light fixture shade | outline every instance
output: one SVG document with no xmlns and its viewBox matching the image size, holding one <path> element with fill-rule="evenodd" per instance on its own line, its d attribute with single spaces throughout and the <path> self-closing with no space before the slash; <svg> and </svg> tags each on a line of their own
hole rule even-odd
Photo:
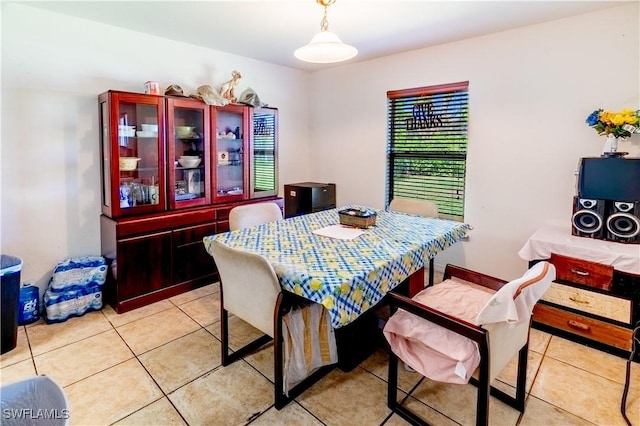
<svg viewBox="0 0 640 426">
<path fill-rule="evenodd" d="M 356 56 L 358 52 L 356 48 L 352 46 L 343 43 L 336 34 L 327 30 L 323 30 L 316 34 L 308 44 L 295 50 L 294 55 L 297 59 L 307 62 L 318 63 L 334 63 L 348 60 Z"/>
</svg>

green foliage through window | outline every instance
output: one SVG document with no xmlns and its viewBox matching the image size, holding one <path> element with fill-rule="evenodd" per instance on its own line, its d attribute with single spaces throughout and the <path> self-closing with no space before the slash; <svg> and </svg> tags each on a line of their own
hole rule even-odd
<svg viewBox="0 0 640 426">
<path fill-rule="evenodd" d="M 436 202 L 440 215 L 463 221 L 467 140 L 468 108 L 468 82 L 450 84 L 388 92 L 387 160 L 387 203 L 395 197 L 431 200 Z"/>
<path fill-rule="evenodd" d="M 266 108 L 254 111 L 253 126 L 253 187 L 255 192 L 267 192 L 276 190 L 276 143 L 276 110 Z"/>
</svg>

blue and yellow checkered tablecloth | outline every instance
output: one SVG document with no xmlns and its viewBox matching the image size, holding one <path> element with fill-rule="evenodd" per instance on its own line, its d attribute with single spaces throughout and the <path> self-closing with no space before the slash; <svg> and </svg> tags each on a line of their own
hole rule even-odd
<svg viewBox="0 0 640 426">
<path fill-rule="evenodd" d="M 384 295 L 426 264 L 429 259 L 466 236 L 471 227 L 460 222 L 381 211 L 377 211 L 377 225 L 367 229 L 363 235 L 351 240 L 342 240 L 316 235 L 312 231 L 339 223 L 338 209 L 333 209 L 249 228 L 205 237 L 203 241 L 207 251 L 211 254 L 211 244 L 215 240 L 233 248 L 245 250 L 262 255 L 271 263 L 284 289 L 323 305 L 327 308 L 334 328 L 339 328 L 351 322 L 381 299 Z"/>
</svg>

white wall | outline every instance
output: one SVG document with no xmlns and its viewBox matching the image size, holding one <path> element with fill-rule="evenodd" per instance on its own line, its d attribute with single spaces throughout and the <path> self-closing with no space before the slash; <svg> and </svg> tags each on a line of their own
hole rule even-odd
<svg viewBox="0 0 640 426">
<path fill-rule="evenodd" d="M 338 204 L 356 203 L 382 208 L 385 202 L 386 91 L 469 80 L 469 136 L 465 207 L 465 221 L 475 226 L 468 241 L 453 247 L 436 258 L 437 267 L 451 262 L 506 278 L 519 277 L 527 265 L 516 253 L 536 229 L 547 221 L 569 226 L 575 185 L 574 173 L 580 157 L 600 155 L 605 140 L 585 124 L 586 116 L 597 108 L 619 110 L 624 107 L 639 109 L 640 79 L 639 7 L 636 3 L 593 13 L 355 64 L 313 73 L 310 86 L 313 180 L 337 183 Z M 631 156 L 640 156 L 640 134 L 620 144 L 619 151 L 629 151 Z"/>
<path fill-rule="evenodd" d="M 308 147 L 308 73 L 224 53 L 2 1 L 2 125 L 0 150 L 1 166 L 1 247 L 1 252 L 23 258 L 22 281 L 37 283 L 43 292 L 46 287 L 53 267 L 65 257 L 100 253 L 100 192 L 98 108 L 97 95 L 109 89 L 142 92 L 145 80 L 159 80 L 162 89 L 171 84 L 178 84 L 189 94 L 202 84 L 217 85 L 229 79 L 233 70 L 239 70 L 243 76 L 236 90 L 238 95 L 247 87 L 252 87 L 264 102 L 280 109 L 280 167 L 279 171 L 280 187 L 287 182 L 309 180 L 310 157 Z"/>
<path fill-rule="evenodd" d="M 175 82 L 189 92 L 202 84 L 219 85 L 235 68 L 243 74 L 237 93 L 250 85 L 263 100 L 280 109 L 280 184 L 309 180 L 337 183 L 338 204 L 357 203 L 383 208 L 384 204 L 386 124 L 386 91 L 468 80 L 470 97 L 469 148 L 465 220 L 475 226 L 468 242 L 456 245 L 437 257 L 437 263 L 453 262 L 507 278 L 519 275 L 526 266 L 516 253 L 539 224 L 549 221 L 568 225 L 574 188 L 574 170 L 581 156 L 599 156 L 604 140 L 583 122 L 594 108 L 616 109 L 639 106 L 639 39 L 637 3 L 577 17 L 308 74 L 279 66 L 2 1 L 2 122 L 0 148 L 0 251 L 24 258 L 23 281 L 36 282 L 43 290 L 56 263 L 69 256 L 100 253 L 99 221 L 100 207 L 97 95 L 109 89 L 141 92 L 145 81 L 158 80 L 163 88 Z M 618 148 L 640 156 L 638 136 Z"/>
</svg>

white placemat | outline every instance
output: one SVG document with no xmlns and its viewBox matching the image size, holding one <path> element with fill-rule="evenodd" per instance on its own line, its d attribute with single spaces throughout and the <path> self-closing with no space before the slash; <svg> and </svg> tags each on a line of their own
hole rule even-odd
<svg viewBox="0 0 640 426">
<path fill-rule="evenodd" d="M 344 240 L 350 240 L 356 238 L 364 233 L 364 230 L 357 228 L 343 226 L 338 224 L 339 225 L 333 225 L 318 229 L 312 232 L 317 235 L 333 238 Z"/>
</svg>

